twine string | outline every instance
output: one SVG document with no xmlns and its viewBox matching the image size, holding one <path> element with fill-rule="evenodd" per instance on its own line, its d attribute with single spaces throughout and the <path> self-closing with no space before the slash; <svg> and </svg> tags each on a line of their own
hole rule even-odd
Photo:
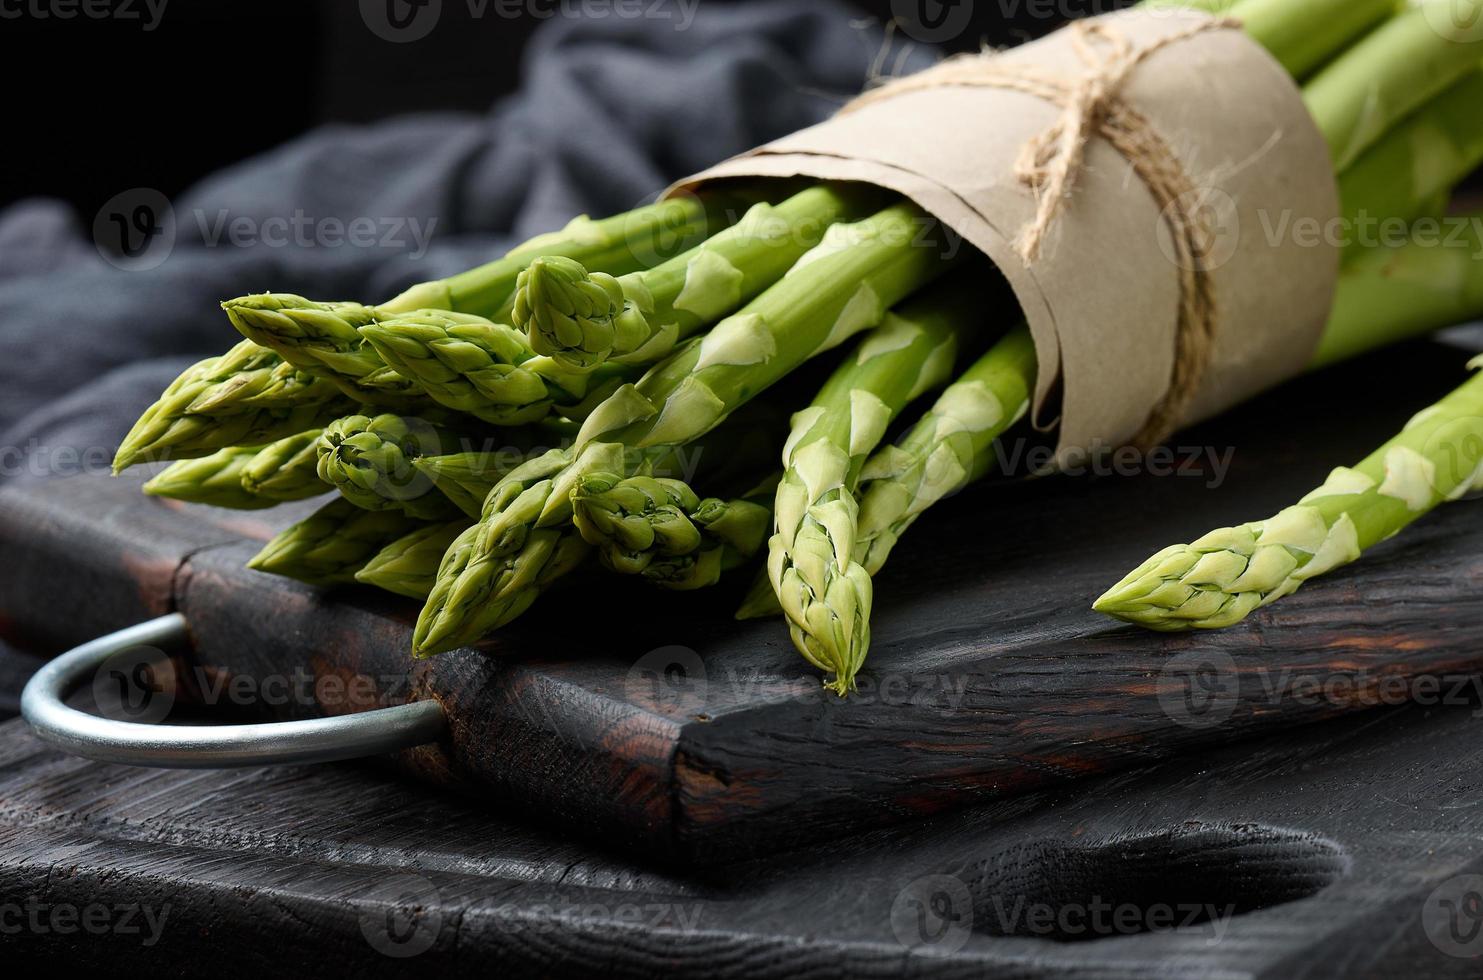
<svg viewBox="0 0 1483 980">
<path fill-rule="evenodd" d="M 1016 160 L 1015 175 L 1036 199 L 1035 215 L 1016 237 L 1015 249 L 1027 266 L 1039 259 L 1047 237 L 1072 194 L 1091 140 L 1100 136 L 1126 160 L 1153 197 L 1170 232 L 1179 279 L 1180 302 L 1170 386 L 1130 443 L 1143 449 L 1160 443 L 1173 431 L 1198 388 L 1213 351 L 1218 312 L 1212 276 L 1207 262 L 1212 242 L 1197 188 L 1171 146 L 1121 93 L 1136 69 L 1155 53 L 1207 32 L 1240 27 L 1239 21 L 1225 18 L 1204 20 L 1140 48 L 1105 21 L 1080 21 L 1069 27 L 1069 43 L 1086 70 L 1072 78 L 1053 76 L 1029 64 L 1014 64 L 989 52 L 952 57 L 929 69 L 863 93 L 840 109 L 841 116 L 904 94 L 944 87 L 998 88 L 1025 93 L 1062 109 L 1055 123 L 1026 142 Z"/>
</svg>

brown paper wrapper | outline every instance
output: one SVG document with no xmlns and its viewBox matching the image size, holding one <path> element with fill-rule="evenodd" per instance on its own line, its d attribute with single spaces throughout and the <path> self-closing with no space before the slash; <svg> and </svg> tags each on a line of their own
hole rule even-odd
<svg viewBox="0 0 1483 980">
<path fill-rule="evenodd" d="M 1062 119 L 1064 108 L 1032 95 L 999 88 L 940 87 L 882 99 L 737 157 L 678 183 L 672 192 L 724 177 L 790 176 L 867 181 L 901 193 L 944 222 L 990 258 L 1007 277 L 1028 320 L 1040 362 L 1033 417 L 1042 429 L 1058 424 L 1060 451 L 1124 445 L 1139 430 L 1171 386 L 1182 280 L 1164 214 L 1125 156 L 1093 135 L 1073 188 L 1034 262 L 1023 261 L 1014 242 L 1035 216 L 1037 198 L 1015 173 L 1023 147 Z M 1277 233 L 1306 218 L 1328 223 L 1339 214 L 1339 199 L 1328 149 L 1292 79 L 1266 51 L 1233 26 L 1205 31 L 1163 47 L 1134 68 L 1120 96 L 1150 121 L 1200 192 L 1212 238 L 1206 266 L 1217 302 L 1214 348 L 1181 420 L 1186 424 L 1209 417 L 1299 372 L 1309 362 L 1330 310 L 1339 264 L 1338 250 Z M 1190 11 L 1134 9 L 1095 19 L 1142 49 L 1208 18 Z M 1066 29 L 994 57 L 1070 81 L 1089 72 Z M 1047 404 L 1059 384 L 1060 406 Z"/>
</svg>

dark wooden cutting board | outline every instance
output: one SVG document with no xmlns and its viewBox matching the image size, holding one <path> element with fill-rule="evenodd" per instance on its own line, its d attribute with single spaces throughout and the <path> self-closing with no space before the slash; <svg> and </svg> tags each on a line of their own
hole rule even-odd
<svg viewBox="0 0 1483 980">
<path fill-rule="evenodd" d="M 212 697 L 214 713 L 282 717 L 337 713 L 418 697 L 441 700 L 452 722 L 446 742 L 403 753 L 395 763 L 421 777 L 491 795 L 538 818 L 663 857 L 713 861 L 847 835 L 970 802 L 1137 764 L 1413 694 L 1436 701 L 1462 694 L 1483 663 L 1483 509 L 1467 502 L 1445 508 L 1356 563 L 1224 632 L 1165 637 L 1114 624 L 1087 608 L 1100 591 L 1155 549 L 1219 526 L 1268 516 L 1319 483 L 1332 465 L 1352 463 L 1463 377 L 1464 352 L 1426 343 L 1308 378 L 1172 441 L 1202 450 L 1205 470 L 1158 476 L 1056 478 L 979 487 L 943 504 L 913 530 L 878 581 L 874 645 L 859 696 L 842 700 L 823 692 L 777 622 L 734 623 L 728 616 L 748 575 L 708 594 L 660 595 L 607 576 L 578 581 L 566 595 L 553 594 L 485 647 L 414 664 L 405 651 L 416 604 L 358 588 L 326 593 L 244 569 L 243 563 L 287 516 L 177 506 L 138 495 L 138 478 L 79 477 L 0 494 L 0 614 L 6 639 L 52 650 L 175 608 L 186 614 L 194 640 L 184 677 L 239 693 Z M 271 679 L 308 678 L 316 696 L 269 698 Z M 1216 488 L 1208 454 L 1234 450 L 1224 483 Z M 359 677 L 375 696 L 347 695 Z"/>
</svg>

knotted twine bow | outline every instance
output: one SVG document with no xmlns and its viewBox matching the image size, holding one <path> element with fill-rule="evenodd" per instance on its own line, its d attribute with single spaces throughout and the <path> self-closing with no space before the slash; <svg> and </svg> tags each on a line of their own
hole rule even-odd
<svg viewBox="0 0 1483 980">
<path fill-rule="evenodd" d="M 1030 65 L 1009 63 L 989 52 L 950 58 L 936 66 L 861 94 L 840 110 L 841 116 L 906 93 L 945 87 L 1001 88 L 1029 94 L 1062 108 L 1062 115 L 1051 127 L 1026 142 L 1016 163 L 1016 177 L 1036 196 L 1036 215 L 1015 240 L 1016 250 L 1027 265 L 1035 262 L 1083 167 L 1088 141 L 1099 135 L 1121 154 L 1151 193 L 1169 229 L 1179 276 L 1180 302 L 1170 386 L 1130 443 L 1143 449 L 1158 444 L 1175 430 L 1208 365 L 1216 334 L 1217 306 L 1208 260 L 1213 241 L 1200 206 L 1201 195 L 1169 144 L 1159 135 L 1149 120 L 1122 97 L 1122 90 L 1135 69 L 1155 53 L 1206 32 L 1240 27 L 1239 20 L 1209 18 L 1139 49 L 1104 21 L 1077 21 L 1068 29 L 1071 45 L 1088 70 L 1076 78 L 1050 76 Z"/>
</svg>

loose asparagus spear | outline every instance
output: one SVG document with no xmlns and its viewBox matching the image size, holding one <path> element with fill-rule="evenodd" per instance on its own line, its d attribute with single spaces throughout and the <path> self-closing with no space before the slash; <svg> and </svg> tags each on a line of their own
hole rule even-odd
<svg viewBox="0 0 1483 980">
<path fill-rule="evenodd" d="M 474 416 L 493 425 L 518 426 L 545 419 L 555 411 L 572 418 L 642 372 L 638 369 L 605 369 L 594 372 L 576 372 L 562 367 L 549 358 L 538 356 L 519 330 L 475 316 L 437 311 L 420 311 L 363 327 L 359 332 L 381 364 L 386 364 L 438 404 Z"/>
<path fill-rule="evenodd" d="M 623 479 L 614 473 L 595 473 L 584 477 L 572 493 L 573 521 L 584 540 L 596 547 L 603 566 L 620 574 L 644 576 L 650 583 L 672 590 L 690 590 L 714 585 L 723 573 L 753 557 L 766 541 L 771 521 L 771 500 L 777 476 L 736 499 L 699 498 L 685 481 L 644 476 Z"/>
<path fill-rule="evenodd" d="M 501 617 L 486 611 L 512 558 L 538 530 L 554 534 L 571 519 L 570 492 L 583 475 L 597 471 L 631 474 L 647 454 L 656 455 L 704 435 L 731 412 L 805 361 L 876 324 L 890 306 L 945 270 L 950 262 L 923 241 L 922 231 L 931 221 L 916 207 L 902 202 L 854 225 L 834 224 L 821 244 L 805 255 L 783 279 L 703 337 L 688 342 L 649 371 L 638 383 L 624 386 L 587 415 L 573 452 L 555 454 L 539 468 L 513 473 L 492 492 L 480 523 L 459 539 L 470 546 L 446 560 L 414 634 L 414 651 L 429 655 L 473 640 Z"/>
<path fill-rule="evenodd" d="M 306 371 L 332 380 L 347 394 L 365 403 L 407 410 L 419 407 L 426 400 L 419 386 L 391 370 L 360 334 L 360 328 L 384 319 L 428 309 L 500 317 L 508 316 L 511 295 L 519 273 L 532 259 L 544 254 L 570 255 L 604 271 L 621 273 L 640 268 L 675 239 L 688 243 L 726 226 L 742 198 L 717 193 L 700 197 L 679 197 L 597 222 L 580 216 L 562 231 L 534 239 L 499 260 L 447 279 L 417 285 L 384 304 L 322 303 L 291 294 L 255 294 L 222 303 L 231 323 L 245 336 Z"/>
<path fill-rule="evenodd" d="M 434 524 L 417 529 L 387 545 L 355 574 L 355 580 L 397 594 L 417 599 L 425 599 L 431 591 L 442 557 L 461 532 L 468 527 L 467 519 Z"/>
<path fill-rule="evenodd" d="M 610 359 L 649 364 L 668 354 L 676 342 L 696 333 L 747 302 L 776 281 L 837 222 L 858 219 L 881 205 L 882 193 L 865 185 L 823 184 L 802 191 L 776 205 L 759 202 L 738 222 L 686 253 L 660 265 L 618 278 L 585 269 L 581 263 L 563 256 L 535 259 L 519 276 L 513 308 L 513 325 L 527 333 L 533 350 L 573 370 L 589 370 Z"/>
<path fill-rule="evenodd" d="M 1256 609 L 1292 593 L 1305 582 L 1358 558 L 1364 550 L 1395 534 L 1439 504 L 1460 497 L 1476 487 L 1483 476 L 1483 375 L 1476 375 L 1444 399 L 1415 416 L 1400 433 L 1353 468 L 1335 468 L 1324 485 L 1269 520 L 1217 530 L 1188 545 L 1175 545 L 1156 554 L 1098 599 L 1093 609 L 1159 631 L 1222 628 L 1240 621 Z"/>
<path fill-rule="evenodd" d="M 869 646 L 869 620 L 873 594 L 870 576 L 855 549 L 858 532 L 858 506 L 854 492 L 866 457 L 883 438 L 890 423 L 911 401 L 949 379 L 960 344 L 973 339 L 985 317 L 980 305 L 986 292 L 955 281 L 927 292 L 888 316 L 832 374 L 809 408 L 796 414 L 783 456 L 784 472 L 775 497 L 775 532 L 769 542 L 768 575 L 789 622 L 794 645 L 810 663 L 835 676 L 828 686 L 841 695 L 850 691 Z"/>
<path fill-rule="evenodd" d="M 324 586 L 353 582 L 355 573 L 386 546 L 420 526 L 422 522 L 398 510 L 367 511 L 342 498 L 337 498 L 273 538 L 248 564 L 249 568 L 296 579 L 312 585 Z"/>
<path fill-rule="evenodd" d="M 242 490 L 256 498 L 263 498 L 275 503 L 305 499 L 328 492 L 333 489 L 320 479 L 317 472 L 317 442 L 324 429 L 316 428 L 281 439 L 262 448 L 241 469 L 239 482 Z"/>
<path fill-rule="evenodd" d="M 145 493 L 190 502 L 236 509 L 260 509 L 273 506 L 279 501 L 253 494 L 243 488 L 240 475 L 259 451 L 254 448 L 226 448 L 202 458 L 175 462 L 145 483 L 143 489 Z"/>
<path fill-rule="evenodd" d="M 359 415 L 338 419 L 326 427 L 315 444 L 318 478 L 337 489 L 349 502 L 368 511 L 399 510 L 422 520 L 449 520 L 459 512 L 456 506 L 446 497 L 436 492 L 431 481 L 412 464 L 419 455 L 444 456 L 460 448 L 457 435 L 421 419 L 385 414 L 373 418 Z"/>
</svg>

